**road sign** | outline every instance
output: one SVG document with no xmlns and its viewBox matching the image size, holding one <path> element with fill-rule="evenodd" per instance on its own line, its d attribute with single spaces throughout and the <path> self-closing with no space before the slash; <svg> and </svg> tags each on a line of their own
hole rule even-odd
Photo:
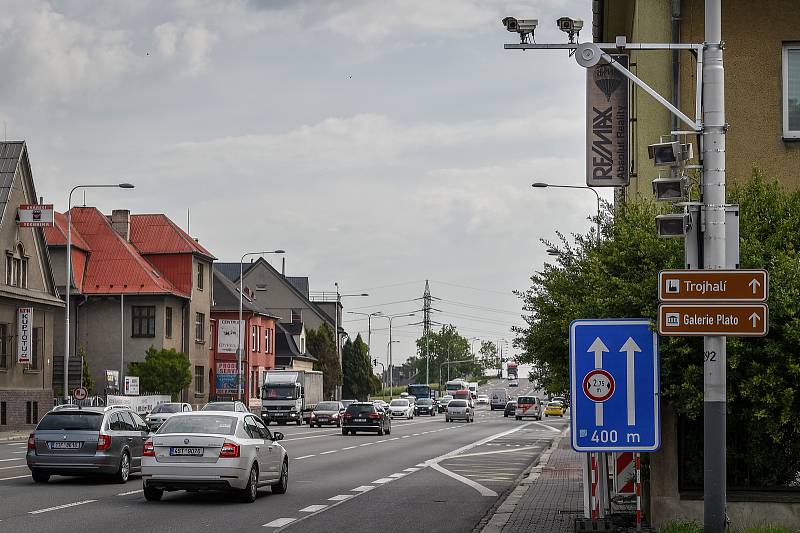
<svg viewBox="0 0 800 533">
<path fill-rule="evenodd" d="M 73 398 L 78 401 L 84 400 L 88 397 L 88 392 L 86 388 L 82 387 L 78 387 L 73 390 Z"/>
<path fill-rule="evenodd" d="M 660 445 L 659 367 L 657 334 L 651 330 L 650 320 L 644 319 L 581 319 L 572 322 L 570 329 L 570 354 L 572 447 L 578 452 L 603 451 L 656 451 Z"/>
<path fill-rule="evenodd" d="M 662 335 L 671 336 L 704 336 L 709 335 L 740 336 L 765 336 L 768 331 L 768 307 L 764 304 L 665 303 L 659 306 L 658 332 Z"/>
<path fill-rule="evenodd" d="M 766 270 L 667 270 L 659 272 L 659 300 L 664 301 L 718 301 L 741 302 L 761 302 L 766 301 L 768 294 L 768 274 Z"/>
</svg>

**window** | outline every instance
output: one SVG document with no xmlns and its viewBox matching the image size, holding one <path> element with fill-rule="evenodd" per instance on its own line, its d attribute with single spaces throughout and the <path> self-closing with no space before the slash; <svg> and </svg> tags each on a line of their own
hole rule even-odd
<svg viewBox="0 0 800 533">
<path fill-rule="evenodd" d="M 301 336 L 300 351 L 303 354 L 305 354 L 305 338 Z"/>
<path fill-rule="evenodd" d="M 13 284 L 13 256 L 7 251 L 6 264 L 6 284 L 9 286 Z"/>
<path fill-rule="evenodd" d="M 198 263 L 197 276 L 197 288 L 202 291 L 204 288 L 204 264 L 202 263 Z"/>
<path fill-rule="evenodd" d="M 132 306 L 132 337 L 155 337 L 155 306 Z"/>
<path fill-rule="evenodd" d="M 36 424 L 38 421 L 38 402 L 34 401 L 26 401 L 26 424 Z"/>
<path fill-rule="evenodd" d="M 6 284 L 18 287 L 27 288 L 28 282 L 27 276 L 28 264 L 28 259 L 25 254 L 22 244 L 18 244 L 15 248 L 13 252 L 7 250 L 6 265 Z"/>
<path fill-rule="evenodd" d="M 251 351 L 255 352 L 259 351 L 257 349 L 258 340 L 257 335 L 257 326 L 253 325 L 252 327 L 251 325 L 251 343 L 250 347 Z"/>
<path fill-rule="evenodd" d="M 800 139 L 800 43 L 784 45 L 782 57 L 783 91 L 782 99 L 783 115 L 783 137 L 789 139 Z"/>
<path fill-rule="evenodd" d="M 7 369 L 9 364 L 8 351 L 8 324 L 0 324 L 0 369 Z"/>
<path fill-rule="evenodd" d="M 265 327 L 264 346 L 264 352 L 269 354 L 271 350 L 270 345 L 270 337 L 271 329 Z"/>
<path fill-rule="evenodd" d="M 204 342 L 205 335 L 205 315 L 202 313 L 196 313 L 195 327 L 196 325 L 195 338 L 196 342 L 200 343 Z"/>
<path fill-rule="evenodd" d="M 291 312 L 291 322 L 294 323 L 302 322 L 302 319 L 301 310 L 297 309 L 292 309 Z"/>
<path fill-rule="evenodd" d="M 194 389 L 196 394 L 204 394 L 204 378 L 205 374 L 203 366 L 195 366 L 194 379 Z"/>
<path fill-rule="evenodd" d="M 7 404 L 4 400 L 3 402 L 0 402 L 0 425 L 7 425 Z"/>
<path fill-rule="evenodd" d="M 254 368 L 251 372 L 251 396 L 258 397 L 258 369 Z"/>
<path fill-rule="evenodd" d="M 172 317 L 172 307 L 165 307 L 165 338 L 172 338 L 172 324 L 173 326 Z"/>
<path fill-rule="evenodd" d="M 32 353 L 30 365 L 29 369 L 39 369 L 40 343 L 42 339 L 41 330 L 43 328 L 38 328 L 34 327 L 32 330 Z"/>
</svg>

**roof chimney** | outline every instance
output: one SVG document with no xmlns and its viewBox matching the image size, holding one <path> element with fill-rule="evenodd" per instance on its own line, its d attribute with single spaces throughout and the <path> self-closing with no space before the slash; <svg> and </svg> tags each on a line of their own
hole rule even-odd
<svg viewBox="0 0 800 533">
<path fill-rule="evenodd" d="M 111 225 L 114 230 L 127 241 L 129 241 L 130 223 L 130 210 L 113 210 L 111 217 Z"/>
</svg>

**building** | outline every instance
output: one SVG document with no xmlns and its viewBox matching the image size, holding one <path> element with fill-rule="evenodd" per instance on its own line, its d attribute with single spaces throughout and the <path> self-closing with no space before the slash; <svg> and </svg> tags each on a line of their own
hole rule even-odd
<svg viewBox="0 0 800 533">
<path fill-rule="evenodd" d="M 32 428 L 53 405 L 53 333 L 64 326 L 57 316 L 64 305 L 58 295 L 42 227 L 21 227 L 16 220 L 20 204 L 40 204 L 35 188 L 26 143 L 20 142 L 0 142 L 0 244 L 5 252 L 3 283 L 0 287 L 0 431 Z"/>
<path fill-rule="evenodd" d="M 214 300 L 211 312 L 211 347 L 208 366 L 211 398 L 215 400 L 229 400 L 237 398 L 237 353 L 239 334 L 238 328 L 240 296 L 239 287 L 215 269 L 214 274 Z M 276 352 L 277 336 L 282 335 L 277 329 L 277 317 L 270 314 L 259 305 L 253 294 L 245 290 L 242 294 L 242 322 L 243 395 L 242 399 L 251 409 L 258 410 L 260 406 L 259 386 L 264 380 L 264 373 L 268 370 L 276 368 Z"/>
<path fill-rule="evenodd" d="M 163 215 L 132 215 L 126 210 L 116 210 L 108 217 L 93 207 L 76 207 L 71 210 L 72 226 L 72 260 L 70 342 L 71 359 L 84 352 L 98 394 L 105 391 L 109 372 L 124 376 L 128 363 L 143 361 L 148 348 L 174 349 L 187 355 L 192 368 L 192 383 L 183 395 L 183 400 L 199 405 L 208 400 L 208 339 L 212 292 L 211 274 L 214 257 L 197 242 Z M 65 287 L 66 267 L 67 216 L 56 213 L 55 226 L 45 231 L 58 287 Z M 55 340 L 57 354 L 63 354 L 64 332 L 57 330 Z M 63 374 L 55 376 L 54 386 L 63 388 Z M 70 368 L 70 385 L 78 384 Z M 56 361 L 63 360 L 63 355 L 56 355 Z"/>
<path fill-rule="evenodd" d="M 724 42 L 726 119 L 730 126 L 726 141 L 726 173 L 729 182 L 748 179 L 755 165 L 790 189 L 800 186 L 800 175 L 796 170 L 800 164 L 800 24 L 800 10 L 794 0 L 741 1 L 722 3 L 722 33 Z M 704 4 L 702 0 L 593 0 L 593 37 L 596 42 L 614 42 L 616 36 L 626 35 L 628 42 L 669 42 L 700 43 L 704 41 Z M 662 106 L 635 85 L 631 94 L 631 180 L 627 195 L 652 197 L 651 181 L 659 174 L 648 158 L 647 147 L 672 131 L 687 129 Z M 630 51 L 631 71 L 690 116 L 694 116 L 695 102 L 696 62 L 689 51 Z M 685 141 L 694 143 L 695 164 L 699 153 L 694 136 L 688 136 Z"/>
</svg>

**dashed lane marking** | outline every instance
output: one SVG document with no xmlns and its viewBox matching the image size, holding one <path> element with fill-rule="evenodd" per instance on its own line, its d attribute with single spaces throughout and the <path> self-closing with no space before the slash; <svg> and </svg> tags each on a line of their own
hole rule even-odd
<svg viewBox="0 0 800 533">
<path fill-rule="evenodd" d="M 400 437 L 396 437 L 389 439 L 389 441 L 392 441 L 399 440 Z"/>
<path fill-rule="evenodd" d="M 354 449 L 358 446 L 355 445 L 351 446 L 342 448 L 343 451 L 346 450 Z"/>
<path fill-rule="evenodd" d="M 117 494 L 117 496 L 124 496 L 141 493 L 143 492 L 143 489 L 138 489 L 140 490 L 134 490 Z"/>
<path fill-rule="evenodd" d="M 408 435 L 404 435 L 406 436 L 402 436 L 401 439 L 405 439 L 411 437 Z"/>
<path fill-rule="evenodd" d="M 335 453 L 339 450 L 329 450 L 331 451 L 320 452 L 319 455 L 324 455 L 334 453 Z"/>
<path fill-rule="evenodd" d="M 354 496 L 351 494 L 341 494 L 327 499 L 330 501 L 342 501 L 350 498 Z"/>
<path fill-rule="evenodd" d="M 394 480 L 391 478 L 381 478 L 371 482 L 373 483 L 371 484 L 384 484 Z"/>
<path fill-rule="evenodd" d="M 311 454 L 309 455 L 301 456 L 294 459 L 297 460 L 304 459 L 317 456 L 315 455 L 317 454 Z"/>
<path fill-rule="evenodd" d="M 279 518 L 263 525 L 262 527 L 279 528 L 287 525 L 295 521 L 297 518 Z"/>
<path fill-rule="evenodd" d="M 394 478 L 399 478 L 403 477 L 407 475 L 407 473 L 401 472 L 402 473 L 397 473 L 391 474 L 387 477 Z"/>
<path fill-rule="evenodd" d="M 316 504 L 318 505 L 311 505 L 306 507 L 302 509 L 300 509 L 300 512 L 313 513 L 319 511 L 328 507 L 328 505 Z"/>
<path fill-rule="evenodd" d="M 375 488 L 375 486 L 371 485 L 363 485 L 350 490 L 354 491 L 352 492 L 365 492 L 369 490 L 371 490 Z"/>
<path fill-rule="evenodd" d="M 419 470 L 421 468 L 412 467 L 402 470 L 405 472 L 415 472 Z"/>
<path fill-rule="evenodd" d="M 0 467 L 0 470 L 15 469 L 23 468 L 27 468 L 27 464 L 22 464 L 24 465 L 20 465 L 10 466 Z"/>
<path fill-rule="evenodd" d="M 20 475 L 22 476 L 17 476 L 2 478 L 0 478 L 0 481 L 12 480 L 17 479 L 26 478 L 30 476 L 28 475 Z"/>
<path fill-rule="evenodd" d="M 22 461 L 26 459 L 24 458 L 10 458 L 8 459 L 0 459 L 0 462 L 19 461 Z"/>
<path fill-rule="evenodd" d="M 28 514 L 38 514 L 67 508 L 86 504 L 95 502 L 98 500 L 92 499 L 90 500 L 86 500 L 47 508 L 37 510 L 28 512 Z"/>
</svg>

